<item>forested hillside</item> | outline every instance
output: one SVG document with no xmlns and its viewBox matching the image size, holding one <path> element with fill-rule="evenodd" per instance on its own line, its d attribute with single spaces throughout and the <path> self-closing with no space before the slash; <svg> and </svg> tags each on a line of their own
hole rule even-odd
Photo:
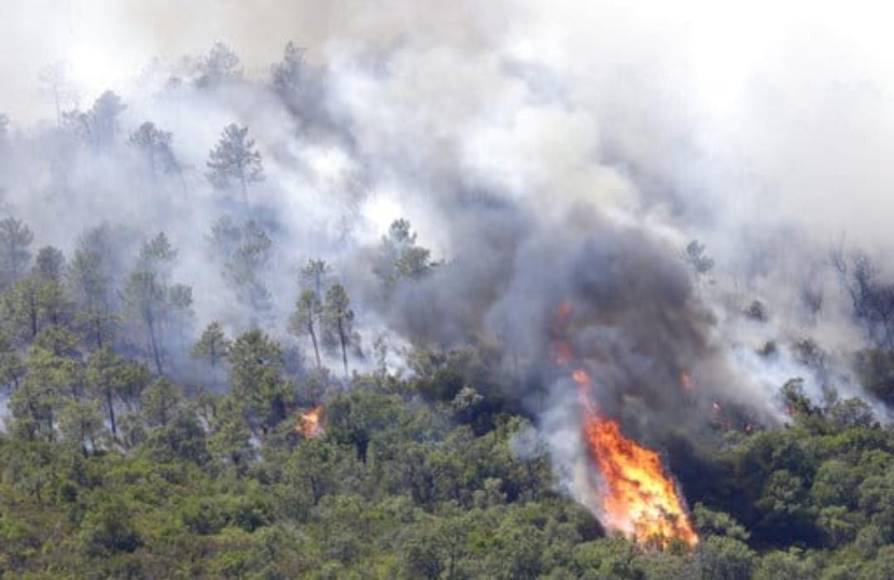
<svg viewBox="0 0 894 580">
<path fill-rule="evenodd" d="M 104 310 L 97 267 L 103 254 L 92 252 L 104 230 L 88 233 L 71 259 L 49 246 L 32 254 L 28 226 L 9 218 L 2 222 L 3 296 L 2 378 L 9 396 L 6 427 L 0 439 L 0 566 L 6 576 L 50 577 L 457 578 L 890 578 L 894 571 L 894 433 L 876 423 L 869 406 L 854 398 L 813 405 L 795 380 L 779 391 L 790 416 L 782 428 L 741 427 L 718 412 L 701 446 L 679 439 L 670 442 L 671 467 L 692 507 L 700 540 L 694 550 L 682 543 L 641 545 L 606 534 L 592 513 L 560 493 L 543 444 L 531 443 L 533 417 L 515 404 L 489 352 L 481 345 L 446 351 L 416 347 L 405 352 L 408 366 L 397 373 L 382 361 L 345 379 L 339 353 L 331 370 L 313 355 L 312 329 L 319 321 L 321 337 L 351 313 L 333 284 L 320 300 L 313 275 L 327 270 L 321 262 L 311 262 L 291 323 L 311 357 L 302 371 L 282 344 L 260 327 L 232 337 L 212 322 L 191 346 L 192 363 L 203 369 L 193 381 L 177 382 L 168 377 L 170 354 L 154 350 L 153 333 L 175 332 L 179 323 L 178 286 L 166 284 L 162 265 L 177 254 L 162 234 L 147 241 L 138 253 L 135 269 L 123 285 L 122 312 Z M 321 405 L 319 424 L 309 422 Z"/>
<path fill-rule="evenodd" d="M 720 67 L 696 58 L 705 46 L 656 41 L 666 25 L 649 10 L 642 54 L 621 31 L 629 18 L 578 19 L 551 3 L 460 1 L 461 19 L 432 17 L 436 2 L 223 3 L 198 15 L 197 0 L 169 14 L 121 0 L 93 39 L 34 73 L 34 111 L 0 116 L 0 578 L 894 579 L 894 280 L 884 138 L 876 133 L 894 125 L 841 113 L 873 109 L 886 91 L 805 81 L 791 94 L 757 74 L 739 101 L 706 80 Z M 181 18 L 239 20 L 241 54 L 225 42 L 203 44 L 201 53 L 174 55 Z M 103 66 L 119 55 L 92 49 L 113 32 L 122 60 L 132 42 L 159 44 L 159 54 L 118 87 L 97 80 L 116 67 Z M 262 62 L 267 31 L 295 26 L 320 43 L 276 42 L 276 56 Z M 209 32 L 190 23 L 188 47 Z"/>
</svg>

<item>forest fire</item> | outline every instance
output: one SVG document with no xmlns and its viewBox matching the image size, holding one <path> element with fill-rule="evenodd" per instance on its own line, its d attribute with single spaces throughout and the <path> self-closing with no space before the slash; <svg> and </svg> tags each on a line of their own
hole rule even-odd
<svg viewBox="0 0 894 580">
<path fill-rule="evenodd" d="M 298 414 L 298 422 L 295 427 L 295 431 L 302 434 L 305 438 L 315 438 L 319 437 L 325 433 L 323 422 L 324 409 L 323 405 L 319 405 Z"/>
<path fill-rule="evenodd" d="M 596 464 L 604 482 L 595 492 L 599 497 L 602 523 L 609 529 L 618 531 L 642 544 L 656 542 L 662 547 L 667 547 L 671 541 L 678 540 L 693 548 L 700 541 L 671 476 L 665 470 L 660 457 L 657 453 L 624 436 L 618 421 L 603 416 L 591 396 L 593 380 L 584 368 L 575 368 L 570 375 L 577 386 L 582 415 L 582 435 L 589 457 Z M 573 361 L 573 351 L 568 342 L 559 339 L 555 347 L 557 363 L 565 365 Z M 556 318 L 554 332 L 561 333 L 570 320 L 571 310 L 567 303 L 563 303 Z"/>
<path fill-rule="evenodd" d="M 605 485 L 600 492 L 603 522 L 609 528 L 619 531 L 641 543 L 656 541 L 665 548 L 671 540 L 679 540 L 690 546 L 698 544 L 698 538 L 673 482 L 665 470 L 657 453 L 624 436 L 617 421 L 602 417 L 589 395 L 591 380 L 586 370 L 578 369 L 571 374 L 577 385 L 583 411 L 583 435 L 590 456 L 597 463 Z"/>
</svg>

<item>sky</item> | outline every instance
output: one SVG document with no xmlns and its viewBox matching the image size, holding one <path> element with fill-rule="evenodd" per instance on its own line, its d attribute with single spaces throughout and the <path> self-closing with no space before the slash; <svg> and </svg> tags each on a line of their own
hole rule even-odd
<svg viewBox="0 0 894 580">
<path fill-rule="evenodd" d="M 830 240 L 843 232 L 877 241 L 887 233 L 886 211 L 864 212 L 867 206 L 887 210 L 894 173 L 888 160 L 894 152 L 894 43 L 888 29 L 894 9 L 878 2 L 711 2 L 699 0 L 664 2 L 494 0 L 490 1 L 381 0 L 4 0 L 0 36 L 0 108 L 18 128 L 54 116 L 53 106 L 39 91 L 39 70 L 51 63 L 66 62 L 82 108 L 108 87 L 129 100 L 140 86 L 140 75 L 156 57 L 170 63 L 184 55 L 201 56 L 216 40 L 229 44 L 240 56 L 249 74 L 264 76 L 290 39 L 307 48 L 308 59 L 339 65 L 387 50 L 417 79 L 413 92 L 378 94 L 388 99 L 416 98 L 421 106 L 479 107 L 471 92 L 490 89 L 479 75 L 489 60 L 538 62 L 538 84 L 556 77 L 556 93 L 568 93 L 575 111 L 599 110 L 595 130 L 576 131 L 563 116 L 527 118 L 538 131 L 482 135 L 479 149 L 514 155 L 540 148 L 542 139 L 565 138 L 564 147 L 552 147 L 557 166 L 569 158 L 568 153 L 613 134 L 616 147 L 638 150 L 652 161 L 660 154 L 676 180 L 681 178 L 678 161 L 667 143 L 677 131 L 698 149 L 700 167 L 688 170 L 684 186 L 716 191 L 710 203 L 728 206 L 731 219 L 770 205 L 785 220 L 794 219 Z M 443 75 L 411 68 L 442 67 Z M 494 172 L 499 173 L 499 159 L 488 159 Z"/>
<path fill-rule="evenodd" d="M 613 35 L 631 52 L 667 49 L 675 55 L 675 66 L 690 68 L 696 79 L 693 97 L 718 114 L 732 114 L 750 76 L 782 67 L 817 66 L 830 75 L 844 74 L 891 88 L 894 71 L 894 53 L 888 29 L 892 10 L 877 2 L 759 2 L 738 3 L 693 1 L 671 2 L 539 2 L 513 1 L 440 3 L 427 0 L 421 2 L 337 0 L 150 0 L 5 0 L 0 39 L 0 73 L 8 80 L 0 100 L 0 107 L 13 117 L 31 119 L 48 113 L 48 105 L 37 96 L 37 72 L 48 63 L 66 61 L 85 101 L 110 85 L 124 92 L 154 57 L 172 59 L 184 54 L 199 54 L 218 39 L 232 45 L 251 69 L 262 70 L 279 55 L 285 43 L 292 39 L 313 51 L 330 50 L 335 43 L 363 45 L 392 42 L 403 35 L 426 39 L 432 43 L 489 41 L 515 27 L 519 51 L 537 51 L 549 58 L 551 49 L 557 59 L 569 58 L 567 45 L 599 43 L 595 36 Z"/>
</svg>

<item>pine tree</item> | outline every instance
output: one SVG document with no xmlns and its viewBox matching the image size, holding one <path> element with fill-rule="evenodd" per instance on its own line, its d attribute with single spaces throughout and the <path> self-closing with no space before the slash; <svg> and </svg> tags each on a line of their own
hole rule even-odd
<svg viewBox="0 0 894 580">
<path fill-rule="evenodd" d="M 256 149 L 254 140 L 247 137 L 248 128 L 231 124 L 225 127 L 218 143 L 210 153 L 206 164 L 209 170 L 205 175 L 215 188 L 223 190 L 232 188 L 234 184 L 238 186 L 242 194 L 243 201 L 247 203 L 248 197 L 248 184 L 263 181 L 263 170 L 261 154 Z"/>
<path fill-rule="evenodd" d="M 312 290 L 305 290 L 301 294 L 295 305 L 295 309 L 292 314 L 289 321 L 289 330 L 296 336 L 307 336 L 310 338 L 315 357 L 317 368 L 321 370 L 322 366 L 318 341 L 318 323 L 323 311 L 322 304 L 316 292 Z"/>
<path fill-rule="evenodd" d="M 340 347 L 345 375 L 348 376 L 348 364 L 347 349 L 355 340 L 353 329 L 354 312 L 350 307 L 350 300 L 346 291 L 341 284 L 335 283 L 326 292 L 324 308 L 324 317 L 327 327 L 327 333 L 336 339 Z"/>
<path fill-rule="evenodd" d="M 230 348 L 232 343 L 225 334 L 221 325 L 216 321 L 209 324 L 193 347 L 191 354 L 194 358 L 207 360 L 212 368 L 216 368 L 219 363 L 228 357 Z"/>
<path fill-rule="evenodd" d="M 11 217 L 0 220 L 0 289 L 8 288 L 20 280 L 27 272 L 30 265 L 31 255 L 29 248 L 33 241 L 34 236 L 30 229 L 21 221 Z"/>
</svg>

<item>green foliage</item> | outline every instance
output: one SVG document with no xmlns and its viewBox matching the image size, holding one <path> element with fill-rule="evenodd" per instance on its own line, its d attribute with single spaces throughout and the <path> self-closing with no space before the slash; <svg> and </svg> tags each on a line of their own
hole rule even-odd
<svg viewBox="0 0 894 580">
<path fill-rule="evenodd" d="M 34 238 L 33 234 L 25 223 L 13 217 L 8 217 L 0 220 L 0 289 L 6 289 L 21 279 L 25 274 L 30 264 L 31 256 L 30 247 Z"/>
<path fill-rule="evenodd" d="M 230 341 L 220 323 L 210 323 L 192 349 L 199 384 L 180 385 L 166 366 L 146 367 L 142 346 L 115 330 L 154 329 L 162 337 L 191 311 L 191 291 L 169 281 L 176 252 L 163 233 L 145 242 L 126 280 L 112 280 L 108 230 L 98 229 L 81 241 L 66 275 L 62 253 L 50 248 L 2 294 L 5 318 L 0 337 L 0 384 L 9 395 L 10 420 L 0 438 L 0 575 L 10 577 L 295 578 L 584 578 L 651 579 L 891 578 L 894 563 L 894 431 L 877 423 L 874 408 L 858 399 L 828 395 L 822 405 L 809 399 L 800 380 L 788 381 L 779 395 L 789 414 L 784 427 L 730 435 L 723 445 L 667 450 L 691 503 L 700 541 L 694 551 L 678 544 L 660 552 L 605 533 L 591 513 L 557 491 L 559 483 L 530 421 L 507 400 L 501 358 L 480 345 L 433 351 L 417 345 L 407 356 L 408 375 L 391 374 L 382 354 L 374 372 L 354 373 L 349 384 L 334 382 L 324 369 L 295 374 L 277 339 L 255 327 Z M 310 261 L 289 327 L 312 347 L 334 345 L 346 366 L 357 340 L 350 297 L 321 260 Z M 255 312 L 263 311 L 262 275 L 272 242 L 260 225 L 222 222 L 212 241 L 225 259 L 233 287 L 249 294 L 260 287 Z M 325 403 L 322 435 L 300 433 L 296 414 L 309 403 Z M 412 252 L 393 264 L 404 284 L 425 274 L 431 267 L 427 254 L 412 267 Z M 416 247 L 409 225 L 397 225 L 392 242 Z"/>
<path fill-rule="evenodd" d="M 348 348 L 352 346 L 357 347 L 359 344 L 358 339 L 353 330 L 354 312 L 351 308 L 350 299 L 344 287 L 340 283 L 335 283 L 326 290 L 322 313 L 324 325 L 324 343 L 334 346 L 340 347 L 345 375 L 348 376 Z"/>
<path fill-rule="evenodd" d="M 235 124 L 229 124 L 223 130 L 217 145 L 211 150 L 207 164 L 208 171 L 206 175 L 210 183 L 216 188 L 226 190 L 237 186 L 242 193 L 243 199 L 247 201 L 248 184 L 264 181 L 263 168 L 261 155 L 257 150 L 254 140 L 247 137 L 248 127 L 240 127 Z"/>
<path fill-rule="evenodd" d="M 252 330 L 238 337 L 233 344 L 229 356 L 231 367 L 231 385 L 233 394 L 242 406 L 243 412 L 253 429 L 267 433 L 286 417 L 286 408 L 293 398 L 294 390 L 283 376 L 283 357 L 280 345 L 259 330 Z"/>
<path fill-rule="evenodd" d="M 418 280 L 430 273 L 438 264 L 431 261 L 431 251 L 416 244 L 417 234 L 412 229 L 410 222 L 405 219 L 398 219 L 391 224 L 388 234 L 382 238 L 380 253 L 373 269 L 382 282 L 386 293 L 390 293 L 401 280 Z"/>
<path fill-rule="evenodd" d="M 226 335 L 220 323 L 216 322 L 212 322 L 206 327 L 198 341 L 194 345 L 191 353 L 194 358 L 207 360 L 211 367 L 215 367 L 228 357 L 230 348 L 232 343 Z"/>
</svg>

